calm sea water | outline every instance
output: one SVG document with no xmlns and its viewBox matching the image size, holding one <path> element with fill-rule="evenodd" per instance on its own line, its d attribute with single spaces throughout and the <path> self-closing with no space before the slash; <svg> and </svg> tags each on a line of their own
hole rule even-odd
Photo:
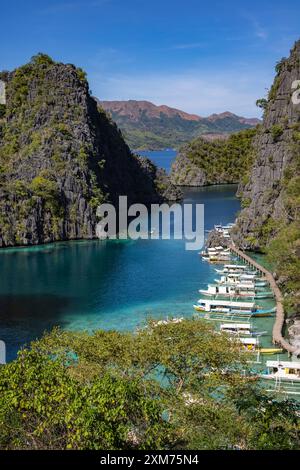
<svg viewBox="0 0 300 470">
<path fill-rule="evenodd" d="M 65 242 L 28 248 L 0 250 L 0 336 L 7 344 L 8 359 L 12 359 L 19 347 L 57 325 L 67 329 L 92 330 L 97 328 L 131 330 L 143 322 L 148 317 L 162 317 L 167 315 L 182 316 L 189 316 L 193 314 L 192 304 L 199 298 L 198 289 L 214 279 L 216 274 L 213 266 L 201 261 L 197 251 L 185 251 L 184 241 L 172 240 L 140 240 L 136 241 L 91 241 Z M 190 189 L 185 192 L 184 202 L 205 203 L 205 228 L 210 229 L 216 223 L 233 221 L 240 206 L 235 196 L 236 186 L 227 185 L 198 189 Z"/>
<path fill-rule="evenodd" d="M 153 161 L 157 166 L 163 168 L 169 173 L 172 163 L 176 157 L 177 153 L 175 150 L 171 150 L 165 151 L 167 150 L 157 151 L 148 151 L 150 150 L 142 151 L 138 151 L 138 154 L 147 157 Z"/>
</svg>

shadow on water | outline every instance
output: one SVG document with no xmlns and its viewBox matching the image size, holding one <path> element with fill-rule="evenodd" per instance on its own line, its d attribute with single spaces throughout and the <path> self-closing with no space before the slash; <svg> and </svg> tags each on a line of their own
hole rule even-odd
<svg viewBox="0 0 300 470">
<path fill-rule="evenodd" d="M 0 295 L 1 329 L 1 338 L 9 347 L 7 350 L 7 360 L 14 358 L 18 349 L 23 345 L 28 343 L 35 338 L 40 337 L 45 330 L 49 330 L 57 325 L 64 326 L 64 322 L 62 315 L 65 310 L 71 303 L 71 299 L 61 296 L 45 294 L 40 294 L 36 295 Z"/>
</svg>

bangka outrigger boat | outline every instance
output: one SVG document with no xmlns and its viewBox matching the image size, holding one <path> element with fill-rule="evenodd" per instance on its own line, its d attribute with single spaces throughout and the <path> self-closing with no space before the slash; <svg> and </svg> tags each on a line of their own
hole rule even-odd
<svg viewBox="0 0 300 470">
<path fill-rule="evenodd" d="M 257 337 L 251 337 L 249 338 L 239 338 L 239 340 L 241 344 L 241 349 L 248 352 L 271 355 L 278 354 L 282 353 L 284 351 L 280 348 L 264 348 L 260 347 L 259 338 Z"/>
<path fill-rule="evenodd" d="M 266 364 L 267 368 L 266 372 L 260 375 L 261 378 L 269 380 L 283 381 L 296 382 L 300 382 L 300 362 L 286 361 L 267 361 Z"/>
<path fill-rule="evenodd" d="M 214 230 L 218 232 L 221 232 L 225 230 L 229 230 L 235 225 L 232 223 L 230 223 L 226 225 L 219 224 L 215 224 L 214 226 Z"/>
<path fill-rule="evenodd" d="M 267 361 L 266 364 L 267 370 L 258 376 L 264 381 L 269 382 L 269 388 L 266 389 L 267 392 L 273 393 L 279 393 L 285 395 L 289 395 L 300 396 L 300 362 L 288 361 L 282 361 L 278 360 L 276 361 Z"/>
<path fill-rule="evenodd" d="M 238 286 L 228 285 L 213 285 L 209 284 L 207 290 L 201 289 L 198 291 L 203 295 L 210 296 L 233 297 L 254 297 L 255 293 L 254 286 L 244 285 L 239 283 Z"/>
<path fill-rule="evenodd" d="M 224 252 L 222 253 L 230 254 L 230 250 L 229 248 L 225 248 L 222 246 L 219 246 L 215 247 L 209 247 L 204 250 L 198 253 L 201 255 L 205 255 L 204 256 L 210 253 L 219 253 Z"/>
<path fill-rule="evenodd" d="M 220 326 L 220 330 L 228 332 L 232 335 L 232 331 L 236 332 L 237 331 L 243 331 L 250 334 L 248 336 L 243 332 L 241 336 L 237 333 L 238 339 L 241 345 L 241 348 L 243 351 L 261 354 L 269 354 L 267 355 L 279 354 L 283 352 L 283 348 L 265 348 L 261 347 L 259 341 L 259 337 L 267 332 L 257 332 L 257 335 L 254 331 L 253 335 L 250 331 L 251 327 L 246 326 L 251 324 L 225 324 Z"/>
<path fill-rule="evenodd" d="M 193 306 L 196 311 L 205 313 L 209 314 L 224 315 L 234 315 L 250 317 L 266 317 L 271 316 L 275 313 L 276 309 L 275 307 L 268 309 L 261 309 L 253 302 L 243 302 L 220 300 L 215 300 L 199 299 L 197 304 Z"/>
<path fill-rule="evenodd" d="M 259 272 L 256 270 L 249 267 L 245 265 L 238 265 L 233 264 L 229 265 L 226 265 L 221 269 L 216 268 L 215 270 L 220 274 L 227 274 L 225 275 L 234 274 L 246 274 L 253 275 L 259 277 L 261 277 Z"/>
<path fill-rule="evenodd" d="M 262 280 L 256 279 L 256 277 L 252 275 L 244 274 L 227 274 L 229 275 L 224 275 L 219 278 L 221 279 L 215 279 L 216 284 L 225 284 L 230 285 L 245 284 L 252 285 L 258 287 L 263 287 L 268 285 L 268 283 L 266 280 Z"/>
<path fill-rule="evenodd" d="M 220 233 L 221 233 L 224 238 L 230 238 L 230 236 L 229 231 L 233 228 L 234 224 L 232 223 L 231 223 L 224 226 L 220 224 L 214 226 L 214 230 Z"/>
<path fill-rule="evenodd" d="M 234 336 L 261 336 L 267 334 L 267 331 L 258 331 L 251 325 L 252 324 L 248 322 L 246 323 L 222 323 L 220 326 L 220 331 L 228 334 Z"/>
<path fill-rule="evenodd" d="M 239 342 L 241 343 L 241 349 L 246 351 L 249 352 L 257 352 L 259 349 L 259 342 L 258 338 L 255 338 L 252 337 L 248 338 L 239 338 Z"/>
<path fill-rule="evenodd" d="M 202 257 L 202 259 L 211 262 L 218 262 L 216 261 L 223 262 L 227 262 L 231 260 L 231 254 L 229 249 L 226 249 L 221 246 L 218 246 L 214 248 L 208 248 L 205 250 L 199 253 Z"/>
<path fill-rule="evenodd" d="M 273 298 L 273 294 L 271 291 L 265 292 L 261 291 L 257 291 L 257 290 L 254 284 L 238 283 L 234 285 L 221 284 L 217 285 L 213 285 L 209 284 L 207 290 L 201 289 L 198 291 L 203 295 L 211 297 L 249 298 Z"/>
<path fill-rule="evenodd" d="M 230 259 L 229 255 L 227 255 L 216 253 L 218 254 L 210 254 L 206 256 L 203 255 L 202 258 L 204 260 L 213 263 L 219 264 L 228 262 Z"/>
</svg>

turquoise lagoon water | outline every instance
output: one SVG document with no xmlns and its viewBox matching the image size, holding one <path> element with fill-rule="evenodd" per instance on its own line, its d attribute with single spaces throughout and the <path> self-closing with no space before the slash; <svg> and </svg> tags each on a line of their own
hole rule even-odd
<svg viewBox="0 0 300 470">
<path fill-rule="evenodd" d="M 201 260 L 197 251 L 185 251 L 185 241 L 175 240 L 97 241 L 64 242 L 28 248 L 8 249 L 0 250 L 0 338 L 6 342 L 8 359 L 12 359 L 20 346 L 39 336 L 57 324 L 66 329 L 91 330 L 99 328 L 125 330 L 132 330 L 145 321 L 147 317 L 182 316 L 191 316 L 194 312 L 192 306 L 199 297 L 198 290 L 217 276 L 213 266 Z M 197 203 L 205 203 L 205 229 L 211 229 L 215 223 L 226 223 L 233 221 L 240 205 L 235 195 L 236 185 L 228 185 L 186 190 L 184 202 Z"/>
</svg>

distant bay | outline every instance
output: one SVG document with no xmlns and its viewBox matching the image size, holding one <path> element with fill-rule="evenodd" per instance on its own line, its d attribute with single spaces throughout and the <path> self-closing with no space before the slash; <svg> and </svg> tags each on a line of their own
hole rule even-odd
<svg viewBox="0 0 300 470">
<path fill-rule="evenodd" d="M 164 168 L 169 174 L 171 167 L 172 163 L 176 157 L 177 155 L 177 151 L 173 149 L 170 149 L 166 150 L 153 151 L 149 150 L 139 151 L 135 152 L 142 156 L 149 158 L 154 164 L 161 168 Z"/>
</svg>

